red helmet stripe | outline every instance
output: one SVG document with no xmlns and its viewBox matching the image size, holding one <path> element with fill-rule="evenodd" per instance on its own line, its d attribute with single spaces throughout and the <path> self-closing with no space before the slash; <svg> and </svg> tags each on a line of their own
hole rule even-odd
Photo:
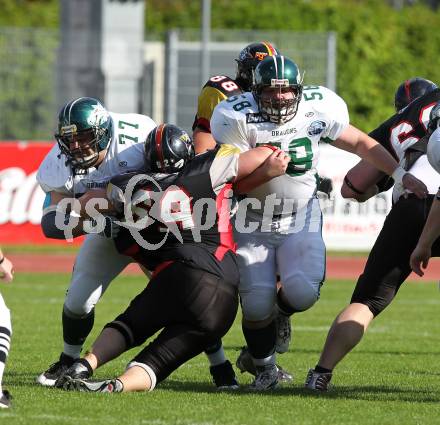
<svg viewBox="0 0 440 425">
<path fill-rule="evenodd" d="M 267 42 L 263 41 L 262 44 L 264 44 L 266 47 L 268 51 L 269 56 L 275 56 L 277 53 L 276 49 L 274 48 L 270 42 Z"/>
<path fill-rule="evenodd" d="M 162 145 L 162 136 L 165 125 L 164 124 L 160 124 L 156 129 L 155 140 L 155 144 L 157 156 L 159 161 L 160 161 L 161 167 L 163 170 L 165 167 L 163 154 Z"/>
<path fill-rule="evenodd" d="M 410 80 L 406 80 L 405 83 L 404 87 L 405 89 L 405 93 L 408 100 L 409 101 L 411 101 L 410 86 Z"/>
</svg>

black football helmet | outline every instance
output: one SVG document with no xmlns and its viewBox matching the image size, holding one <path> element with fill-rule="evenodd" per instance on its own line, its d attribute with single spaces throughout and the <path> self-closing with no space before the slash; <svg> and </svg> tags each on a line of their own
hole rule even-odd
<svg viewBox="0 0 440 425">
<path fill-rule="evenodd" d="M 250 91 L 253 81 L 253 72 L 260 61 L 262 61 L 265 57 L 279 55 L 280 53 L 270 42 L 264 41 L 250 44 L 240 51 L 238 59 L 236 59 L 237 64 L 236 83 L 245 91 Z"/>
<path fill-rule="evenodd" d="M 406 107 L 410 103 L 417 98 L 423 95 L 428 92 L 432 91 L 437 88 L 437 85 L 431 81 L 420 77 L 415 77 L 405 81 L 400 85 L 396 91 L 395 96 L 395 108 L 397 112 Z"/>
<path fill-rule="evenodd" d="M 145 142 L 145 148 L 146 162 L 149 166 L 150 171 L 154 173 L 159 173 L 170 174 L 179 172 L 195 155 L 194 146 L 192 139 L 185 131 L 174 125 L 168 124 L 160 124 L 150 132 Z"/>
<path fill-rule="evenodd" d="M 100 102 L 96 99 L 88 97 L 82 97 L 73 100 L 65 104 L 60 110 L 58 120 L 58 128 L 55 136 L 61 151 L 67 158 L 72 167 L 82 169 L 87 169 L 93 166 L 98 159 L 99 153 L 107 148 L 113 135 L 113 124 L 109 113 Z"/>
</svg>

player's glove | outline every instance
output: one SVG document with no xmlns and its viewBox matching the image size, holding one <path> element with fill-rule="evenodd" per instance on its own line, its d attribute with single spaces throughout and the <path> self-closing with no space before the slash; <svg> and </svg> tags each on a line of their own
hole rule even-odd
<svg viewBox="0 0 440 425">
<path fill-rule="evenodd" d="M 319 181 L 317 190 L 320 192 L 324 193 L 330 198 L 331 195 L 333 190 L 333 184 L 331 178 L 323 177 L 319 177 Z"/>
<path fill-rule="evenodd" d="M 113 239 L 116 238 L 120 230 L 120 226 L 116 217 L 112 216 L 101 215 L 96 218 L 91 218 L 90 220 L 92 227 L 97 230 L 95 232 L 91 231 L 90 233 L 95 233 L 105 237 L 109 239 Z"/>
</svg>

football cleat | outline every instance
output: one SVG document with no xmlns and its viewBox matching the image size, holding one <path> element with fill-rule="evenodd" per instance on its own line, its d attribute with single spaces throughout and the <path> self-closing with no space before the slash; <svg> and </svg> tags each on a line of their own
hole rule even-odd
<svg viewBox="0 0 440 425">
<path fill-rule="evenodd" d="M 4 389 L 0 398 L 0 409 L 4 409 L 12 407 L 11 406 L 11 401 L 12 397 L 8 391 Z"/>
<path fill-rule="evenodd" d="M 266 391 L 271 390 L 276 388 L 278 384 L 278 369 L 275 364 L 269 364 L 262 366 L 256 366 L 257 375 L 251 385 L 250 383 L 249 389 L 255 391 Z"/>
<path fill-rule="evenodd" d="M 277 353 L 281 354 L 288 351 L 291 340 L 291 333 L 292 333 L 290 316 L 284 315 L 279 310 L 276 319 L 276 327 L 277 331 L 276 344 L 275 348 Z"/>
<path fill-rule="evenodd" d="M 216 386 L 218 390 L 235 390 L 239 388 L 235 373 L 233 369 L 232 365 L 228 359 L 225 362 L 215 366 L 210 366 L 210 373 Z"/>
<path fill-rule="evenodd" d="M 327 391 L 329 387 L 332 376 L 332 373 L 321 373 L 317 372 L 313 369 L 309 369 L 306 379 L 305 384 L 305 388 L 316 391 Z"/>
<path fill-rule="evenodd" d="M 90 367 L 91 366 L 87 367 L 84 360 L 76 360 L 71 367 L 66 370 L 64 374 L 57 379 L 54 386 L 58 388 L 63 388 L 64 383 L 69 379 L 78 379 L 85 380 L 91 378 L 93 372 Z"/>
<path fill-rule="evenodd" d="M 100 393 L 119 393 L 123 391 L 123 384 L 118 378 L 99 381 L 91 381 L 80 379 L 74 379 L 67 377 L 63 384 L 62 389 L 69 391 L 89 392 Z"/>
<path fill-rule="evenodd" d="M 64 375 L 69 368 L 76 361 L 73 358 L 63 353 L 61 353 L 59 360 L 51 365 L 48 369 L 37 377 L 36 382 L 44 386 L 53 387 L 57 379 Z"/>
<path fill-rule="evenodd" d="M 236 361 L 236 366 L 240 371 L 242 373 L 247 372 L 255 376 L 257 372 L 251 356 L 247 348 L 248 347 L 242 347 L 240 354 Z M 283 369 L 280 365 L 276 365 L 278 372 L 278 380 L 280 383 L 289 382 L 293 381 L 293 375 L 289 372 Z"/>
</svg>

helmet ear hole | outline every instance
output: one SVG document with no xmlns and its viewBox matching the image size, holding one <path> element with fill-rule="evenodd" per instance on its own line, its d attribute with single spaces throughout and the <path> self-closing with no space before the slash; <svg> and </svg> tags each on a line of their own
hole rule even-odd
<svg viewBox="0 0 440 425">
<path fill-rule="evenodd" d="M 176 126 L 169 124 L 161 124 L 152 130 L 145 141 L 145 157 L 147 166 L 151 172 L 158 173 L 172 174 L 181 171 L 185 166 L 195 155 L 193 142 L 189 135 L 183 130 Z"/>
</svg>

